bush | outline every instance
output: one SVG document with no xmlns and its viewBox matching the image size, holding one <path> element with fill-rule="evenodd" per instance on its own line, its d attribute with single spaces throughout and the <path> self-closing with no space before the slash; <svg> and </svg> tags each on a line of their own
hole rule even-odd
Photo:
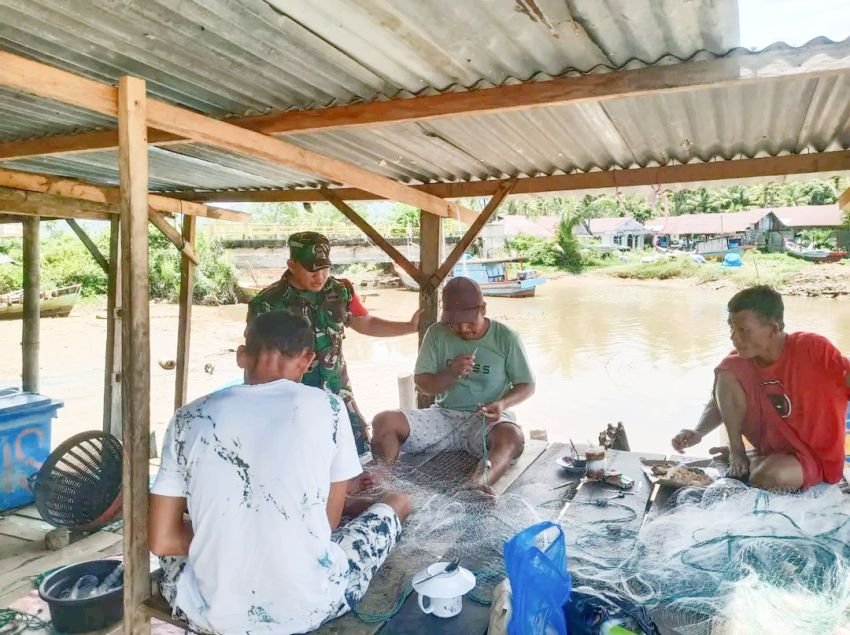
<svg viewBox="0 0 850 635">
<path fill-rule="evenodd" d="M 83 297 L 103 295 L 107 292 L 107 276 L 75 235 L 67 232 L 50 234 L 41 241 L 42 270 L 42 288 L 55 288 L 81 283 Z M 201 263 L 195 270 L 193 301 L 199 304 L 230 304 L 236 302 L 237 273 L 220 242 L 208 240 L 201 234 L 196 247 Z M 151 230 L 149 245 L 149 279 L 151 299 L 175 302 L 179 299 L 180 275 L 180 253 L 159 231 Z M 14 260 L 13 264 L 0 265 L 0 294 L 22 288 L 23 283 L 21 242 L 17 241 L 0 241 L 0 251 Z M 103 254 L 108 253 L 109 229 L 92 236 Z"/>
<path fill-rule="evenodd" d="M 510 239 L 507 239 L 505 245 L 509 250 L 513 251 L 526 260 L 529 264 L 539 266 L 556 267 L 560 266 L 563 256 L 563 252 L 554 240 L 525 235 L 520 235 Z"/>
</svg>

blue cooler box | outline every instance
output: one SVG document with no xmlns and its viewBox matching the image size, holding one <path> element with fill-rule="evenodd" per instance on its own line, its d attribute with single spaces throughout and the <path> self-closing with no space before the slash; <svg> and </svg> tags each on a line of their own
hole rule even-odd
<svg viewBox="0 0 850 635">
<path fill-rule="evenodd" d="M 14 388 L 0 389 L 0 511 L 6 510 L 30 504 L 34 499 L 27 481 L 28 477 L 36 473 L 49 455 L 51 447 L 51 423 L 63 403 L 39 394 L 24 392 Z"/>
</svg>

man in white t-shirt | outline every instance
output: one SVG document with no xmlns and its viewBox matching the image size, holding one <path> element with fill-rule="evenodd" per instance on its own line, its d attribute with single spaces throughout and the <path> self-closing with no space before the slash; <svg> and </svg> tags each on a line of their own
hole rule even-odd
<svg viewBox="0 0 850 635">
<path fill-rule="evenodd" d="M 227 388 L 194 401 L 176 412 L 166 433 L 160 470 L 152 490 L 150 510 L 150 545 L 153 553 L 162 557 L 161 592 L 178 617 L 185 618 L 196 630 L 219 633 L 271 632 L 283 634 L 307 632 L 352 609 L 396 543 L 410 508 L 409 496 L 391 492 L 332 534 L 341 518 L 348 482 L 362 472 L 345 406 L 340 397 L 298 383 L 314 357 L 312 330 L 305 319 L 280 310 L 258 316 L 246 330 L 246 344 L 237 350 L 237 362 L 245 372 L 245 384 Z M 183 519 L 187 510 L 192 522 Z"/>
</svg>

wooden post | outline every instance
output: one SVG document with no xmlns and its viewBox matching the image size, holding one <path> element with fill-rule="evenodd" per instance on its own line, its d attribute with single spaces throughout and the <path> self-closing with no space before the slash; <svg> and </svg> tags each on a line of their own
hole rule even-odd
<svg viewBox="0 0 850 635">
<path fill-rule="evenodd" d="M 420 270 L 422 274 L 419 295 L 419 306 L 423 311 L 419 326 L 419 345 L 421 345 L 425 334 L 428 328 L 437 321 L 439 308 L 439 293 L 438 286 L 433 285 L 431 279 L 433 275 L 438 269 L 441 262 L 441 255 L 443 242 L 441 218 L 420 210 Z M 420 394 L 418 398 L 418 407 L 423 408 L 430 406 L 434 397 Z"/>
<path fill-rule="evenodd" d="M 122 77 L 118 88 L 119 162 L 121 201 L 122 292 L 123 375 L 122 398 L 124 461 L 123 485 L 124 551 L 124 635 L 150 634 L 150 620 L 142 605 L 150 596 L 148 529 L 150 393 L 150 341 L 148 253 L 148 161 L 145 81 L 136 78 Z"/>
<path fill-rule="evenodd" d="M 123 433 L 122 418 L 121 381 L 122 345 L 121 308 L 122 304 L 121 277 L 120 219 L 116 216 L 110 219 L 110 237 L 107 297 L 107 326 L 105 356 L 103 430 L 121 438 Z"/>
<path fill-rule="evenodd" d="M 24 220 L 23 225 L 23 305 L 24 312 L 22 330 L 22 388 L 26 391 L 37 393 L 39 389 L 39 341 L 40 319 L 40 251 L 39 244 L 40 220 L 37 216 Z"/>
<path fill-rule="evenodd" d="M 186 404 L 188 376 L 188 365 L 190 346 L 192 304 L 194 285 L 194 270 L 195 264 L 184 251 L 181 261 L 181 279 L 179 305 L 178 337 L 176 363 L 175 404 L 175 410 Z M 195 216 L 183 215 L 182 239 L 185 244 L 194 248 L 196 231 L 196 220 Z"/>
</svg>

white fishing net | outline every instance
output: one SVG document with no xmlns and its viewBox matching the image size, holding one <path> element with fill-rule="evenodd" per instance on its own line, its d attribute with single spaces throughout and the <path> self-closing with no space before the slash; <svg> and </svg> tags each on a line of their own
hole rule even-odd
<svg viewBox="0 0 850 635">
<path fill-rule="evenodd" d="M 503 550 L 505 542 L 527 527 L 545 518 L 555 518 L 570 494 L 565 488 L 553 492 L 550 485 L 528 483 L 515 493 L 502 494 L 494 499 L 466 489 L 466 482 L 478 465 L 479 460 L 463 452 L 451 451 L 431 456 L 427 454 L 405 457 L 390 470 L 378 475 L 384 488 L 406 492 L 413 498 L 413 511 L 403 528 L 402 538 L 372 582 L 366 595 L 357 606 L 356 615 L 367 621 L 382 621 L 392 616 L 410 590 L 410 579 L 417 570 L 438 561 L 460 557 L 460 563 L 476 575 L 477 585 L 469 596 L 473 601 L 490 604 L 494 587 L 505 577 Z"/>
<path fill-rule="evenodd" d="M 639 532 L 617 532 L 617 520 L 626 516 L 614 506 L 583 524 L 580 520 L 565 528 L 570 538 L 570 564 L 574 578 L 611 586 L 636 603 L 650 608 L 662 631 L 686 635 L 778 633 L 813 634 L 850 633 L 850 501 L 837 486 L 820 486 L 799 494 L 774 494 L 746 487 L 737 481 L 722 479 L 706 489 L 690 488 L 678 491 L 673 508 L 651 518 Z"/>
</svg>

